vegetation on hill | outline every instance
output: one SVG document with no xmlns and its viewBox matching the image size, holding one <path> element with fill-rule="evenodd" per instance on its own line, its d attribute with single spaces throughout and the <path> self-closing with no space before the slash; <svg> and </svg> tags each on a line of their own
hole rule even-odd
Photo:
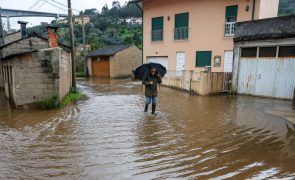
<svg viewBox="0 0 295 180">
<path fill-rule="evenodd" d="M 279 16 L 292 15 L 292 14 L 295 15 L 295 1 L 293 0 L 280 0 L 279 11 Z"/>
<path fill-rule="evenodd" d="M 79 13 L 86 15 L 90 17 L 90 23 L 85 24 L 86 43 L 91 45 L 91 50 L 110 45 L 125 44 L 135 44 L 139 47 L 142 47 L 141 40 L 142 34 L 141 29 L 141 25 L 132 25 L 120 22 L 120 19 L 124 19 L 130 17 L 141 17 L 141 12 L 136 5 L 132 4 L 127 4 L 121 5 L 119 1 L 114 1 L 111 8 L 106 5 L 102 8 L 100 12 L 96 9 L 87 9 L 83 12 Z M 59 32 L 59 39 L 61 43 L 66 44 L 70 44 L 69 31 L 68 24 L 59 23 L 53 20 L 51 23 L 53 25 L 57 25 L 60 27 Z M 75 44 L 77 46 L 83 43 L 82 26 L 79 24 L 74 24 Z M 28 30 L 30 33 L 35 32 L 40 35 L 46 36 L 46 25 L 41 25 L 33 27 Z"/>
</svg>

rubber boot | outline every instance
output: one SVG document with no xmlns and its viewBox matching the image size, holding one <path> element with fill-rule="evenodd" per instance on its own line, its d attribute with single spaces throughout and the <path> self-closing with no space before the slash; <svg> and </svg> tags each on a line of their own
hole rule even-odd
<svg viewBox="0 0 295 180">
<path fill-rule="evenodd" d="M 152 105 L 152 114 L 155 114 L 156 115 L 155 111 L 156 109 L 156 105 Z"/>
<path fill-rule="evenodd" d="M 144 111 L 144 112 L 148 112 L 148 105 L 146 105 Z"/>
</svg>

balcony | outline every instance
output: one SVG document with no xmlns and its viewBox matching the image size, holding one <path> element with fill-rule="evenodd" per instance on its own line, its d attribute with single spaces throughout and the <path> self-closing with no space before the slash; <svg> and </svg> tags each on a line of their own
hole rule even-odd
<svg viewBox="0 0 295 180">
<path fill-rule="evenodd" d="M 163 41 L 163 30 L 155 30 L 151 32 L 152 42 Z"/>
<path fill-rule="evenodd" d="M 189 32 L 189 28 L 187 27 L 182 27 L 180 28 L 175 28 L 174 31 L 174 40 L 187 40 L 188 38 Z"/>
<path fill-rule="evenodd" d="M 225 25 L 225 37 L 233 37 L 235 34 L 236 26 L 236 22 L 226 22 Z"/>
</svg>

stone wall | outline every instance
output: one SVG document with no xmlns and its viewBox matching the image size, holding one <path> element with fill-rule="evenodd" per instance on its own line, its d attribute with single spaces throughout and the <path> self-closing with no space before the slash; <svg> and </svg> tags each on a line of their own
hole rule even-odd
<svg viewBox="0 0 295 180">
<path fill-rule="evenodd" d="M 139 66 L 142 64 L 142 51 L 135 46 L 132 46 L 128 48 L 117 53 L 113 56 L 110 59 L 110 74 L 111 78 L 116 78 L 131 77 L 131 73 L 133 69 L 134 70 Z"/>
<path fill-rule="evenodd" d="M 4 84 L 3 77 L 4 79 L 3 75 L 3 72 L 2 63 L 0 59 L 0 88 L 4 88 Z"/>
<path fill-rule="evenodd" d="M 54 95 L 58 95 L 60 99 L 63 98 L 66 93 L 68 93 L 69 87 L 69 76 L 63 72 L 68 72 L 68 70 L 64 70 L 69 61 L 69 54 L 65 52 L 59 48 L 50 48 L 46 49 L 43 49 L 37 52 L 33 53 L 18 55 L 4 60 L 3 65 L 6 66 L 12 67 L 12 97 L 11 98 L 14 102 L 16 106 L 35 103 L 45 99 Z M 6 81 L 5 86 L 6 92 L 8 85 Z M 66 69 L 70 68 L 70 66 L 66 68 Z"/>
<path fill-rule="evenodd" d="M 7 45 L 1 49 L 0 58 L 2 57 L 2 58 L 13 54 L 17 54 L 19 53 L 26 52 L 34 50 L 45 49 L 43 48 L 48 48 L 48 41 L 45 39 L 44 39 L 37 37 L 28 37 L 17 42 Z"/>
</svg>

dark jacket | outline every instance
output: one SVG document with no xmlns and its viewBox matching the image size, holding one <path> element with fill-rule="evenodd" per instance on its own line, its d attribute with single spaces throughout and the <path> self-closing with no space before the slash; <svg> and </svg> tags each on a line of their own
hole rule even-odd
<svg viewBox="0 0 295 180">
<path fill-rule="evenodd" d="M 143 82 L 143 83 L 145 86 L 145 96 L 153 97 L 157 97 L 157 85 L 162 83 L 162 81 L 161 77 L 157 76 L 147 75 Z M 150 81 L 153 81 L 153 84 L 150 84 Z"/>
</svg>

